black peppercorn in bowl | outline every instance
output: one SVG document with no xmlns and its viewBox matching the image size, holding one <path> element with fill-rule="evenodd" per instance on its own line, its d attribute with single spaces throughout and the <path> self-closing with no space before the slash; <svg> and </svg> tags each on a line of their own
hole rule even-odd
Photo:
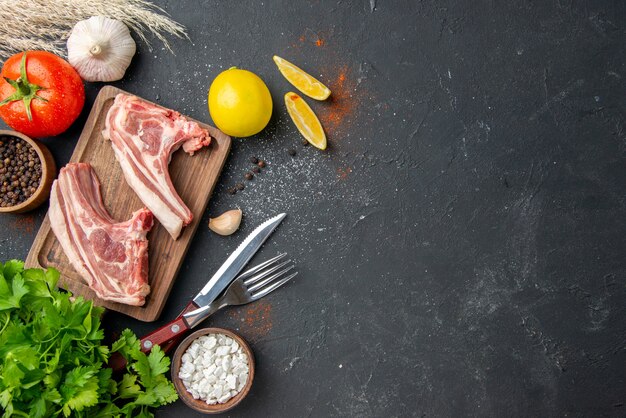
<svg viewBox="0 0 626 418">
<path fill-rule="evenodd" d="M 23 213 L 34 209 L 42 204 L 49 196 L 52 183 L 56 175 L 56 165 L 52 155 L 45 145 L 18 132 L 7 130 L 0 130 L 0 213 Z"/>
</svg>

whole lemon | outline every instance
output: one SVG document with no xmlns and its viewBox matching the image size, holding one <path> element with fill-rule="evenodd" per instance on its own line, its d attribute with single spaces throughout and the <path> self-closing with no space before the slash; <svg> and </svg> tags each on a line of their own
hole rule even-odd
<svg viewBox="0 0 626 418">
<path fill-rule="evenodd" d="M 210 85 L 208 96 L 208 106 L 211 117 L 218 128 L 228 135 L 238 137 L 248 137 L 261 131 L 269 122 L 272 112 L 273 105 L 270 92 L 263 80 L 255 74 L 249 71 L 233 67 L 219 74 Z"/>
</svg>

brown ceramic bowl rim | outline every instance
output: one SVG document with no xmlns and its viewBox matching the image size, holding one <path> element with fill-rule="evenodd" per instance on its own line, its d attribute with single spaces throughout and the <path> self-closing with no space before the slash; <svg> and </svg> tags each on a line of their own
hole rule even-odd
<svg viewBox="0 0 626 418">
<path fill-rule="evenodd" d="M 46 166 L 44 153 L 41 148 L 46 146 L 45 145 L 19 132 L 11 130 L 0 130 L 0 136 L 9 136 L 16 137 L 28 143 L 36 152 L 42 166 L 42 171 L 39 184 L 35 192 L 26 200 L 17 205 L 6 207 L 0 207 L 0 212 L 6 212 L 6 213 L 19 211 L 29 205 L 38 197 L 45 187 L 45 182 L 46 172 L 49 168 Z"/>
<path fill-rule="evenodd" d="M 217 414 L 225 412 L 233 408 L 241 402 L 246 396 L 250 390 L 254 377 L 255 366 L 253 353 L 248 343 L 238 334 L 233 331 L 226 329 L 213 327 L 201 329 L 193 333 L 183 340 L 176 350 L 172 358 L 171 377 L 180 398 L 186 405 L 199 412 L 206 414 Z M 182 381 L 178 376 L 181 363 L 182 356 L 187 350 L 191 343 L 199 337 L 207 334 L 222 334 L 230 337 L 236 340 L 248 357 L 249 369 L 248 379 L 245 386 L 239 393 L 223 404 L 219 404 L 210 405 L 200 399 L 194 399 L 190 392 L 188 392 Z"/>
</svg>

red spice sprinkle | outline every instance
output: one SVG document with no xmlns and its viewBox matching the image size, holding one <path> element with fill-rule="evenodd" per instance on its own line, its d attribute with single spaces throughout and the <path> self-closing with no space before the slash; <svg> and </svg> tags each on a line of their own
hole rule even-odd
<svg viewBox="0 0 626 418">
<path fill-rule="evenodd" d="M 241 332 L 253 341 L 257 341 L 269 334 L 273 326 L 272 319 L 272 306 L 270 303 L 260 300 L 249 306 L 245 311 L 241 310 L 232 310 L 231 318 L 241 318 Z"/>
<path fill-rule="evenodd" d="M 23 215 L 15 220 L 11 226 L 16 229 L 26 233 L 32 233 L 35 228 L 35 219 L 33 215 Z"/>
<path fill-rule="evenodd" d="M 325 43 L 325 41 L 323 39 L 319 38 L 315 41 L 315 45 L 318 47 L 322 47 Z"/>
<path fill-rule="evenodd" d="M 296 100 L 300 98 L 299 96 L 294 94 L 295 95 L 291 95 L 290 97 L 292 100 Z"/>
<path fill-rule="evenodd" d="M 341 180 L 345 180 L 352 171 L 352 169 L 351 167 L 348 167 L 344 168 L 339 168 L 337 171 L 337 173 L 339 177 Z"/>
<path fill-rule="evenodd" d="M 331 81 L 329 86 L 332 93 L 327 103 L 320 111 L 318 115 L 319 119 L 328 135 L 332 138 L 340 134 L 345 132 L 351 122 L 357 107 L 359 98 L 352 97 L 355 90 L 355 83 L 347 77 L 350 69 L 345 65 L 338 69 L 331 72 L 339 72 L 335 80 Z"/>
</svg>

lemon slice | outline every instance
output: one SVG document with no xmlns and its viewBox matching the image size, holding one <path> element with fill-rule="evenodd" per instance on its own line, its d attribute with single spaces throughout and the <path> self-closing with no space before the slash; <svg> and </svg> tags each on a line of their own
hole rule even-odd
<svg viewBox="0 0 626 418">
<path fill-rule="evenodd" d="M 298 129 L 307 141 L 317 148 L 322 150 L 326 149 L 327 143 L 326 136 L 320 122 L 314 112 L 304 100 L 297 94 L 293 92 L 288 92 L 284 97 L 286 106 L 289 114 Z"/>
<path fill-rule="evenodd" d="M 325 100 L 330 96 L 331 92 L 329 88 L 313 77 L 298 67 L 286 60 L 275 55 L 273 59 L 283 76 L 300 91 L 310 97 L 317 100 Z"/>
</svg>

